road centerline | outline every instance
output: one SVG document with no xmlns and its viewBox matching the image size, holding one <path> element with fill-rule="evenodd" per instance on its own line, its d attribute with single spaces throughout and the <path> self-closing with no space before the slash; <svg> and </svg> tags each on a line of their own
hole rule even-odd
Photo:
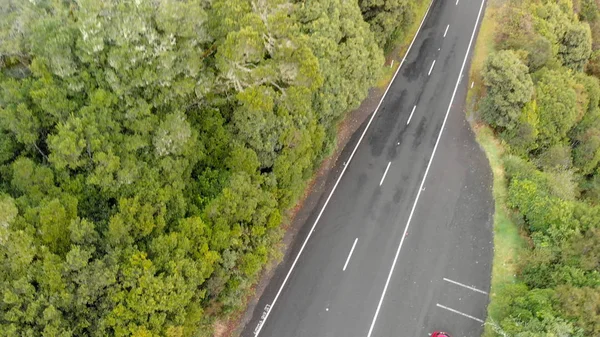
<svg viewBox="0 0 600 337">
<path fill-rule="evenodd" d="M 387 166 L 384 172 L 380 182 L 379 185 L 380 186 L 381 186 L 384 180 L 391 165 L 391 161 L 390 161 Z"/>
<path fill-rule="evenodd" d="M 388 275 L 381 297 L 377 306 L 375 314 L 368 332 L 367 337 L 371 337 L 373 330 L 389 285 L 389 283 L 397 262 L 401 248 L 407 235 L 406 235 L 412 218 L 421 193 L 430 168 L 436 151 L 440 141 L 450 111 L 452 107 L 457 90 L 464 70 L 480 19 L 485 2 L 485 0 L 482 0 L 474 27 L 462 65 L 458 75 L 457 81 L 449 104 L 440 130 L 429 161 L 422 180 L 410 213 L 403 233 Z"/>
<path fill-rule="evenodd" d="M 435 65 L 436 61 L 437 60 L 434 60 L 428 73 L 428 76 L 430 76 L 432 71 Z"/>
<path fill-rule="evenodd" d="M 358 238 L 357 237 L 354 241 L 354 242 L 347 258 L 343 268 L 343 271 L 345 271 L 352 255 L 354 250 L 357 243 Z"/>
<path fill-rule="evenodd" d="M 472 286 L 469 286 L 465 284 L 452 280 L 447 278 L 443 278 L 444 281 L 463 287 L 467 289 L 487 295 L 488 295 L 488 293 L 482 290 L 476 288 Z"/>
<path fill-rule="evenodd" d="M 409 124 L 414 113 L 416 108 L 416 105 L 415 105 L 412 110 L 406 124 L 408 125 Z"/>
<path fill-rule="evenodd" d="M 438 307 L 449 311 L 463 316 L 479 322 L 483 324 L 484 322 L 483 320 L 473 316 L 467 314 L 443 305 L 442 305 L 438 303 L 435 305 Z"/>
<path fill-rule="evenodd" d="M 449 24 L 448 24 L 445 30 L 443 37 L 446 37 L 449 27 Z"/>
</svg>

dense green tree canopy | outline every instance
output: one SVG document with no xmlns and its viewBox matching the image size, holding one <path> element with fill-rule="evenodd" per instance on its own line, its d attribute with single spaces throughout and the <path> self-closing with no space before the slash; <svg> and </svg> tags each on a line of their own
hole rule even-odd
<svg viewBox="0 0 600 337">
<path fill-rule="evenodd" d="M 266 262 L 276 254 L 284 214 L 297 201 L 314 169 L 335 145 L 336 125 L 348 110 L 358 106 L 380 75 L 384 47 L 396 40 L 413 20 L 413 1 L 349 2 L 338 0 L 290 1 L 213 0 L 119 1 L 6 1 L 0 3 L 0 266 L 0 336 L 209 336 L 214 319 L 239 307 Z"/>
<path fill-rule="evenodd" d="M 536 93 L 539 115 L 539 144 L 543 146 L 550 146 L 564 140 L 568 132 L 575 124 L 577 117 L 577 94 L 575 90 L 573 81 L 567 73 L 559 71 L 544 71 L 536 84 Z"/>
<path fill-rule="evenodd" d="M 549 1 L 526 0 L 505 3 L 499 10 L 499 18 L 507 23 L 499 28 L 496 37 L 496 46 L 502 50 L 489 56 L 483 75 L 487 91 L 479 106 L 483 117 L 507 143 L 509 154 L 503 158 L 508 181 L 507 201 L 528 235 L 529 249 L 518 259 L 517 283 L 502 288 L 495 298 L 494 331 L 500 336 L 590 336 L 599 334 L 598 313 L 600 306 L 600 181 L 600 116 L 599 109 L 600 91 L 597 55 L 590 56 L 600 41 L 597 0 L 572 0 Z M 533 79 L 531 101 L 513 99 L 527 76 Z M 519 76 L 508 76 L 515 73 L 519 69 Z M 529 68 L 521 64 L 525 60 Z"/>
<path fill-rule="evenodd" d="M 587 23 L 583 22 L 584 23 L 575 23 L 570 26 L 565 33 L 562 39 L 559 51 L 559 55 L 564 65 L 572 69 L 582 71 L 592 53 L 592 43 L 590 27 Z"/>
<path fill-rule="evenodd" d="M 485 99 L 482 103 L 482 108 L 483 118 L 492 125 L 500 128 L 513 129 L 516 127 L 524 105 L 531 100 L 533 92 L 533 84 L 526 65 L 525 66 L 515 53 L 509 50 L 506 50 L 490 56 L 487 60 L 485 64 L 482 76 L 485 84 L 488 89 L 488 93 Z"/>
<path fill-rule="evenodd" d="M 389 48 L 391 43 L 396 39 L 404 34 L 403 33 L 413 21 L 414 14 L 413 13 L 416 2 L 408 0 L 358 0 L 365 21 L 369 23 L 372 31 L 375 33 L 375 38 L 379 46 L 383 48 Z"/>
</svg>

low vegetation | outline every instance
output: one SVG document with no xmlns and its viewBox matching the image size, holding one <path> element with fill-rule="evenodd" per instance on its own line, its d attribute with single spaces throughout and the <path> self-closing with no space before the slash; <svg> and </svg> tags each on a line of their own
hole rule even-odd
<svg viewBox="0 0 600 337">
<path fill-rule="evenodd" d="M 281 237 L 280 225 L 305 188 L 306 181 L 335 144 L 336 125 L 349 110 L 357 106 L 380 76 L 384 50 L 400 39 L 415 19 L 414 11 L 423 1 L 396 0 L 360 1 L 324 0 L 307 1 L 293 0 L 83 1 L 7 1 L 0 2 L 0 336 L 210 336 L 213 320 L 237 309 Z"/>
<path fill-rule="evenodd" d="M 487 335 L 510 336 L 595 336 L 600 334 L 600 110 L 599 58 L 600 40 L 600 2 L 593 0 L 527 0 L 494 2 L 492 24 L 496 28 L 492 37 L 493 48 L 481 48 L 489 54 L 474 77 L 481 80 L 476 96 L 475 115 L 486 124 L 477 128 L 478 138 L 492 160 L 496 178 L 501 174 L 503 186 L 496 185 L 497 210 L 496 217 L 496 235 L 505 238 L 516 237 L 516 227 L 512 226 L 511 235 L 501 231 L 501 223 L 513 221 L 526 238 L 527 245 L 523 250 L 518 240 L 495 240 L 497 251 L 518 251 L 519 255 L 514 268 L 502 266 L 499 253 L 495 255 L 493 293 Z M 507 270 L 515 270 L 515 278 L 507 277 Z M 490 126 L 496 139 L 486 131 Z M 485 46 L 489 41 L 479 41 Z"/>
</svg>

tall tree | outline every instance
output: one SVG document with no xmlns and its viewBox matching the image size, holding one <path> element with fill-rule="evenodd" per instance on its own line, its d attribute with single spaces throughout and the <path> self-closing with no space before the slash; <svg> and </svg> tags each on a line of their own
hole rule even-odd
<svg viewBox="0 0 600 337">
<path fill-rule="evenodd" d="M 410 25 L 414 19 L 414 9 L 413 7 L 415 3 L 407 0 L 359 0 L 359 4 L 361 9 L 364 20 L 370 25 L 371 29 L 374 33 L 377 42 L 380 47 L 385 49 L 389 48 L 391 43 L 401 35 Z"/>
<path fill-rule="evenodd" d="M 575 83 L 570 75 L 563 71 L 558 70 L 554 71 L 543 71 L 536 85 L 536 95 L 539 112 L 539 132 L 538 141 L 541 146 L 550 146 L 558 143 L 566 139 L 567 134 L 576 123 L 578 114 L 577 109 L 577 94 L 574 88 Z"/>
<path fill-rule="evenodd" d="M 487 89 L 487 94 L 482 103 L 481 103 L 482 117 L 493 126 L 505 129 L 513 129 L 517 126 L 524 105 L 531 100 L 533 93 L 533 84 L 526 65 L 519 59 L 515 53 L 509 50 L 504 50 L 490 56 L 486 61 L 482 75 Z"/>
</svg>

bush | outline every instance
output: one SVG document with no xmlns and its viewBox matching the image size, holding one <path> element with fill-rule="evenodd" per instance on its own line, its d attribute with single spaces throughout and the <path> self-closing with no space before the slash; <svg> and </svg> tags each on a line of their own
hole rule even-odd
<svg viewBox="0 0 600 337">
<path fill-rule="evenodd" d="M 552 57 L 552 45 L 550 41 L 546 38 L 537 34 L 533 39 L 533 42 L 528 43 L 525 48 L 528 53 L 528 67 L 532 72 L 540 69 L 547 64 L 547 63 Z"/>
<path fill-rule="evenodd" d="M 547 149 L 540 154 L 534 161 L 537 165 L 545 171 L 552 170 L 565 170 L 570 169 L 572 164 L 571 151 L 571 147 L 563 144 L 556 144 Z"/>
<path fill-rule="evenodd" d="M 592 43 L 590 25 L 584 22 L 582 23 L 574 23 L 570 25 L 559 43 L 561 43 L 558 54 L 565 66 L 576 71 L 582 71 L 590 56 L 592 51 Z"/>
<path fill-rule="evenodd" d="M 580 195 L 578 176 L 571 170 L 551 170 L 544 173 L 548 182 L 547 183 L 550 188 L 550 193 L 554 196 L 559 198 L 563 200 L 573 201 L 577 199 Z"/>
<path fill-rule="evenodd" d="M 379 46 L 387 50 L 394 39 L 411 24 L 414 19 L 414 2 L 405 0 L 359 0 L 359 5 L 361 9 L 364 20 L 370 24 L 371 29 L 375 34 L 375 38 Z"/>
<path fill-rule="evenodd" d="M 579 18 L 584 21 L 590 22 L 594 22 L 597 20 L 598 16 L 598 5 L 595 0 L 580 0 L 580 3 Z"/>
<path fill-rule="evenodd" d="M 526 65 L 522 62 L 514 52 L 505 50 L 489 56 L 484 66 L 482 73 L 484 83 L 487 89 L 487 94 L 483 99 L 481 106 L 482 114 L 483 119 L 491 125 L 498 128 L 511 130 L 516 128 L 521 115 L 521 111 L 526 103 L 530 101 L 533 94 L 533 84 Z"/>
<path fill-rule="evenodd" d="M 588 336 L 600 336 L 600 293 L 596 287 L 584 287 L 580 288 L 569 286 L 561 286 L 556 288 L 556 295 L 560 304 L 559 307 L 561 312 L 567 317 L 572 319 L 578 327 L 582 328 Z"/>
<path fill-rule="evenodd" d="M 539 232 L 549 235 L 551 231 L 560 231 L 557 235 L 571 231 L 575 226 L 572 215 L 573 213 L 573 205 L 561 199 L 551 196 L 547 187 L 532 180 L 522 180 L 518 178 L 512 180 L 509 186 L 508 202 L 510 206 L 518 209 L 527 221 L 531 232 Z"/>
<path fill-rule="evenodd" d="M 503 156 L 503 164 L 508 182 L 515 178 L 524 179 L 534 179 L 539 173 L 534 165 L 528 160 L 523 158 L 516 155 L 510 154 Z"/>
<path fill-rule="evenodd" d="M 539 131 L 538 142 L 541 147 L 547 147 L 557 144 L 566 139 L 567 133 L 575 125 L 577 118 L 577 96 L 576 92 L 573 88 L 575 84 L 571 76 L 566 72 L 562 70 L 544 70 L 540 75 L 539 80 L 536 85 L 536 96 L 538 105 L 539 117 Z"/>
</svg>

